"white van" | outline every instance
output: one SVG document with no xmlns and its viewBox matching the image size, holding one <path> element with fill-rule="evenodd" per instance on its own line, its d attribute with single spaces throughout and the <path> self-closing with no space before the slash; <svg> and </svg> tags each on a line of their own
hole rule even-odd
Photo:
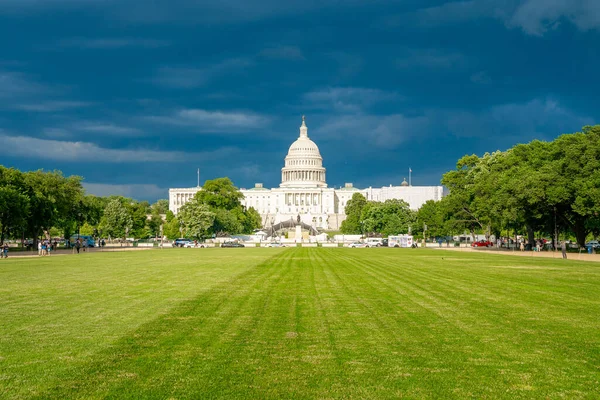
<svg viewBox="0 0 600 400">
<path fill-rule="evenodd" d="M 366 243 L 368 247 L 381 247 L 383 244 L 383 238 L 366 238 L 364 242 Z"/>
</svg>

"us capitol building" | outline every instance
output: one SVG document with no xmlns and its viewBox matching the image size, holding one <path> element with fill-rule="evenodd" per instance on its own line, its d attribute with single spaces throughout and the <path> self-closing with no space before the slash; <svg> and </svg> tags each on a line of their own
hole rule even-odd
<svg viewBox="0 0 600 400">
<path fill-rule="evenodd" d="M 443 195 L 443 186 L 412 186 L 405 180 L 398 186 L 360 189 L 356 188 L 350 183 L 346 183 L 344 188 L 327 188 L 326 173 L 318 146 L 308 136 L 308 129 L 303 116 L 298 139 L 292 143 L 285 158 L 284 166 L 281 170 L 281 183 L 278 188 L 266 189 L 262 183 L 256 183 L 253 189 L 239 189 L 244 196 L 242 203 L 247 208 L 253 207 L 261 215 L 264 228 L 286 221 L 296 221 L 299 215 L 302 223 L 316 228 L 338 230 L 345 217 L 345 206 L 355 193 L 361 193 L 367 200 L 384 202 L 389 199 L 400 199 L 406 201 L 412 210 L 416 210 L 429 200 L 440 200 Z M 180 207 L 195 195 L 202 187 L 192 188 L 173 188 L 169 190 L 169 209 L 176 214 Z"/>
</svg>

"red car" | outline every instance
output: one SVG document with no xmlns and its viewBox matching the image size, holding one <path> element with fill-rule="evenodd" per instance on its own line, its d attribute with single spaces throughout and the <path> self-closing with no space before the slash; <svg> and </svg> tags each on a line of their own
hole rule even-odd
<svg viewBox="0 0 600 400">
<path fill-rule="evenodd" d="M 472 247 L 492 247 L 493 245 L 493 243 L 491 241 L 481 240 L 473 243 L 472 242 Z"/>
</svg>

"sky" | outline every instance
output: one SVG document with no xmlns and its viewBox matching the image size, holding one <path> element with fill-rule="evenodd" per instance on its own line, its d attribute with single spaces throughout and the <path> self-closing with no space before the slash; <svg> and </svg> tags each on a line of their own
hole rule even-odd
<svg viewBox="0 0 600 400">
<path fill-rule="evenodd" d="M 454 168 L 458 159 L 466 154 L 482 155 L 536 139 L 551 140 L 561 134 L 580 131 L 583 126 L 600 123 L 600 0 L 469 0 L 465 1 L 381 0 L 222 0 L 213 2 L 194 0 L 0 0 L 0 164 L 24 170 L 61 170 L 66 175 L 80 175 L 89 194 L 104 195 L 118 194 L 149 201 L 168 197 L 168 188 L 196 186 L 198 167 L 201 181 L 227 176 L 240 188 L 249 188 L 259 181 L 267 187 L 278 187 L 285 155 L 298 134 L 302 115 L 306 116 L 309 137 L 320 147 L 330 188 L 349 182 L 360 188 L 399 185 L 411 167 L 413 185 L 439 185 L 443 173 Z"/>
</svg>

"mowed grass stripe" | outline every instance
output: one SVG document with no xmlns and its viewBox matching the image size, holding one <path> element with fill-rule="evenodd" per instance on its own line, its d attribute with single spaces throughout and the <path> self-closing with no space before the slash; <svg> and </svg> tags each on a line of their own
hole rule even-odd
<svg viewBox="0 0 600 400">
<path fill-rule="evenodd" d="M 66 380 L 81 367 L 81 361 L 93 359 L 96 354 L 158 316 L 166 314 L 181 302 L 195 297 L 200 293 L 247 271 L 271 255 L 251 249 L 241 257 L 239 252 L 217 249 L 204 249 L 200 252 L 180 249 L 171 251 L 91 254 L 82 254 L 76 257 L 51 257 L 27 259 L 10 259 L 0 265 L 0 275 L 5 283 L 0 290 L 0 398 L 20 398 L 33 396 L 54 382 Z"/>
<path fill-rule="evenodd" d="M 593 264 L 556 260 L 533 260 L 482 254 L 446 252 L 437 250 L 292 248 L 200 252 L 204 258 L 192 260 L 191 252 L 176 252 L 182 273 L 200 271 L 207 274 L 192 279 L 204 289 L 167 292 L 153 299 L 163 304 L 169 301 L 169 294 L 178 294 L 178 300 L 130 330 L 120 330 L 121 337 L 72 362 L 73 367 L 52 375 L 32 392 L 40 398 L 396 398 L 600 398 L 600 328 L 599 313 L 600 268 Z M 161 272 L 138 264 L 131 267 L 140 280 L 178 282 L 167 267 Z M 223 268 L 228 278 L 217 279 L 211 268 Z M 123 290 L 136 292 L 127 284 Z M 233 266 L 224 268 L 222 259 Z"/>
<path fill-rule="evenodd" d="M 524 365 L 523 369 L 542 364 L 544 355 L 549 359 L 557 356 L 556 352 L 564 352 L 563 358 L 550 361 L 554 370 L 563 371 L 573 364 L 573 355 L 588 354 L 597 362 L 598 336 L 598 320 L 596 316 L 599 309 L 597 301 L 589 302 L 586 290 L 580 290 L 579 297 L 582 304 L 574 308 L 564 308 L 553 314 L 544 301 L 555 294 L 549 289 L 544 300 L 535 297 L 536 301 L 531 301 L 525 292 L 518 296 L 506 296 L 504 302 L 498 302 L 496 293 L 487 298 L 488 286 L 479 282 L 462 281 L 471 288 L 460 293 L 452 293 L 451 285 L 440 287 L 435 280 L 435 271 L 439 272 L 440 268 L 415 267 L 402 265 L 401 257 L 394 259 L 387 265 L 376 256 L 377 262 L 373 262 L 372 253 L 355 254 L 362 260 L 354 260 L 354 267 L 376 270 L 371 276 L 378 283 L 372 287 L 377 298 L 381 299 L 381 287 L 393 281 L 402 293 L 407 294 L 406 299 L 423 307 L 423 312 L 419 313 L 419 322 L 422 326 L 422 335 L 435 337 L 438 342 L 438 351 L 443 352 L 445 348 L 453 350 L 442 341 L 459 337 L 460 353 L 467 355 L 471 353 L 485 355 L 488 349 L 494 352 L 493 357 L 478 357 L 477 362 L 502 367 L 498 364 L 498 358 Z M 464 331 L 464 335 L 453 335 L 453 327 Z M 569 314 L 578 317 L 565 321 L 562 314 Z M 512 384 L 516 387 L 530 387 L 517 381 Z M 438 315 L 438 320 L 430 323 L 431 314 Z M 545 375 L 554 371 L 541 369 L 540 374 Z M 456 272 L 461 276 L 467 268 L 463 267 Z M 597 376 L 592 368 L 587 375 L 591 377 Z M 443 356 L 445 364 L 451 357 L 447 354 Z M 499 291 L 500 286 L 493 285 L 492 291 Z M 461 285 L 461 280 L 455 278 L 455 285 Z M 398 309 L 407 304 L 398 302 Z M 522 304 L 523 298 L 527 299 L 526 307 Z M 598 288 L 597 269 L 595 283 Z M 482 381 L 478 379 L 478 385 L 485 385 Z M 446 271 L 451 277 L 454 271 Z M 420 276 L 427 279 L 411 279 Z M 409 306 L 412 313 L 416 310 Z M 431 268 L 432 275 L 427 274 Z M 549 384 L 556 381 L 548 380 Z M 580 357 L 576 363 L 582 361 Z"/>
</svg>

